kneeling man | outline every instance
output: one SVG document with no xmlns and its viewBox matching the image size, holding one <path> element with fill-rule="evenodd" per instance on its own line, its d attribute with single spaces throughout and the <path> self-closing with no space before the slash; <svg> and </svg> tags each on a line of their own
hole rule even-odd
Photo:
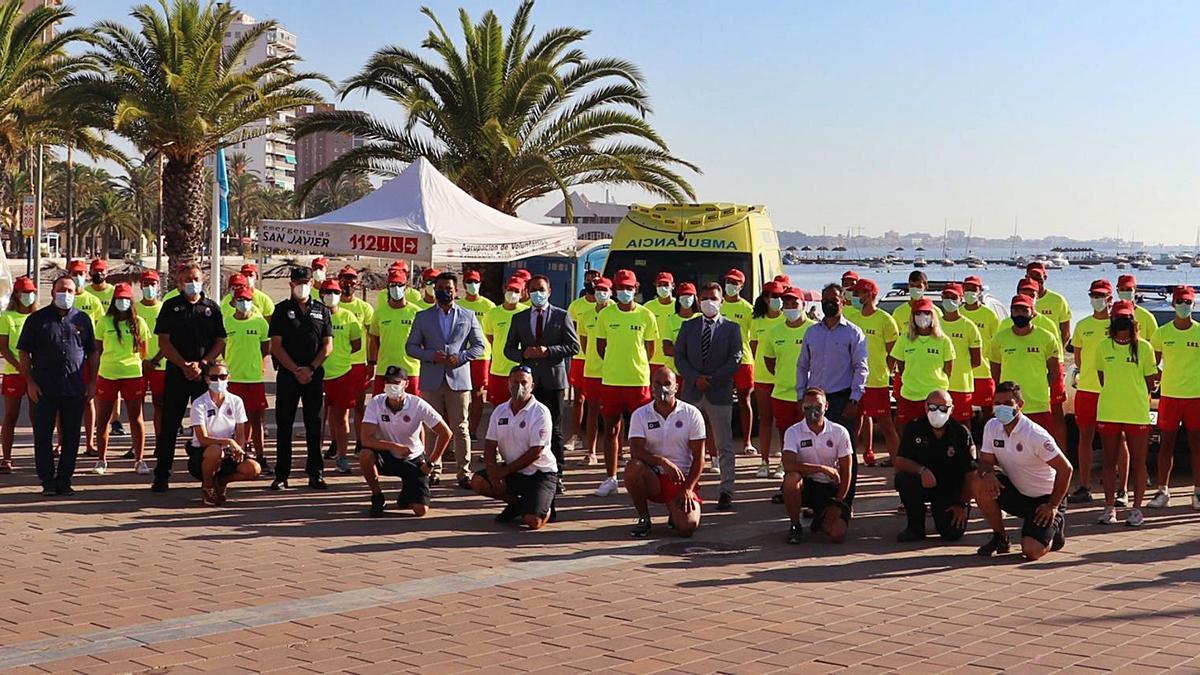
<svg viewBox="0 0 1200 675">
<path fill-rule="evenodd" d="M 698 494 L 698 482 L 704 466 L 703 454 L 706 435 L 703 417 L 698 408 L 676 398 L 678 383 L 676 374 L 668 368 L 660 368 L 651 376 L 652 402 L 637 409 L 632 413 L 629 426 L 630 459 L 625 470 L 625 485 L 638 513 L 638 523 L 630 534 L 635 537 L 646 537 L 651 529 L 648 501 L 666 504 L 669 515 L 669 523 L 682 537 L 690 537 L 699 525 L 701 500 Z"/>
<path fill-rule="evenodd" d="M 558 465 L 551 448 L 552 419 L 548 407 L 534 399 L 532 370 L 527 366 L 517 366 L 510 373 L 508 379 L 509 400 L 496 407 L 489 421 L 484 452 L 486 467 L 472 477 L 471 486 L 479 495 L 504 501 L 507 505 L 497 518 L 497 522 L 510 522 L 519 517 L 528 530 L 537 530 L 555 519 L 554 501 L 558 485 Z"/>
<path fill-rule="evenodd" d="M 901 543 L 925 539 L 925 504 L 930 503 L 936 531 L 943 540 L 956 541 L 963 536 L 967 524 L 972 486 L 970 482 L 974 466 L 974 444 L 968 429 L 953 418 L 953 401 L 948 391 L 936 390 L 926 398 L 926 415 L 910 423 L 906 428 L 895 463 L 895 485 L 907 516 L 907 527 L 896 537 Z"/>
<path fill-rule="evenodd" d="M 1020 412 L 1024 402 L 1019 385 L 1008 380 L 997 385 L 994 403 L 994 417 L 985 426 L 974 493 L 977 505 L 993 531 L 992 539 L 977 551 L 982 556 L 1009 552 L 1010 543 L 1004 527 L 1002 511 L 1023 519 L 1021 546 L 1023 555 L 1030 560 L 1037 560 L 1048 552 L 1060 550 L 1065 544 L 1065 518 L 1064 499 L 1071 480 L 1072 467 L 1050 433 Z"/>
<path fill-rule="evenodd" d="M 828 400 L 822 388 L 806 388 L 802 401 L 803 420 L 791 426 L 784 434 L 782 456 L 785 477 L 783 489 L 784 501 L 791 523 L 788 544 L 800 544 L 803 539 L 801 508 L 810 508 L 813 512 L 812 531 L 823 532 L 835 543 L 841 543 L 846 537 L 855 490 L 855 475 L 854 454 L 849 433 L 844 426 L 826 419 Z"/>
<path fill-rule="evenodd" d="M 359 454 L 359 463 L 364 478 L 371 491 L 370 517 L 383 516 L 385 500 L 379 481 L 379 475 L 399 477 L 402 482 L 397 501 L 398 508 L 412 511 L 417 517 L 426 515 L 430 501 L 429 474 L 451 440 L 452 432 L 441 416 L 422 398 L 406 393 L 409 375 L 399 366 L 389 366 L 384 375 L 384 392 L 371 398 L 366 406 L 360 430 L 360 441 L 363 448 Z M 433 452 L 426 458 L 422 432 L 426 427 L 434 433 Z"/>
</svg>

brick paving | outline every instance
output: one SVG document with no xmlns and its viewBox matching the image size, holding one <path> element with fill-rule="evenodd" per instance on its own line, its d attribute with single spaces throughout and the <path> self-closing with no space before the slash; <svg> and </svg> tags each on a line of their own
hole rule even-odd
<svg viewBox="0 0 1200 675">
<path fill-rule="evenodd" d="M 1093 525 L 1098 507 L 1070 511 L 1067 549 L 1034 564 L 1014 556 L 983 561 L 972 554 L 987 536 L 978 516 L 962 543 L 909 546 L 893 542 L 902 524 L 887 469 L 863 468 L 850 540 L 835 546 L 811 537 L 801 546 L 787 546 L 783 508 L 768 503 L 775 481 L 754 479 L 755 459 L 740 459 L 738 501 L 734 513 L 715 513 L 715 476 L 705 474 L 705 522 L 690 542 L 670 537 L 660 510 L 651 540 L 630 540 L 633 512 L 624 496 L 592 497 L 600 472 L 571 462 L 559 522 L 536 534 L 493 523 L 494 505 L 446 485 L 435 488 L 430 516 L 370 519 L 360 477 L 330 475 L 330 491 L 269 493 L 266 481 L 232 486 L 230 503 L 222 509 L 202 508 L 196 483 L 180 478 L 167 495 L 153 495 L 128 460 L 110 460 L 109 476 L 79 475 L 74 498 L 44 499 L 37 494 L 27 433 L 18 437 L 18 474 L 0 477 L 0 668 L 10 672 L 422 672 L 604 671 L 621 673 L 802 672 L 1145 672 L 1200 672 L 1200 540 L 1182 482 L 1169 509 L 1153 511 L 1141 530 Z M 118 437 L 111 457 L 125 452 L 128 437 Z"/>
</svg>

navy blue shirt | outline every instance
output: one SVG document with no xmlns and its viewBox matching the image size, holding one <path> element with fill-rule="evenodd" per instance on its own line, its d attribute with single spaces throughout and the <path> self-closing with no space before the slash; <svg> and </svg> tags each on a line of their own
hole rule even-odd
<svg viewBox="0 0 1200 675">
<path fill-rule="evenodd" d="M 85 392 L 83 369 L 87 358 L 95 349 L 94 327 L 91 320 L 85 313 L 73 308 L 62 314 L 55 306 L 47 306 L 32 313 L 25 322 L 17 345 L 18 349 L 30 353 L 32 378 L 44 396 L 60 397 L 83 396 Z"/>
</svg>

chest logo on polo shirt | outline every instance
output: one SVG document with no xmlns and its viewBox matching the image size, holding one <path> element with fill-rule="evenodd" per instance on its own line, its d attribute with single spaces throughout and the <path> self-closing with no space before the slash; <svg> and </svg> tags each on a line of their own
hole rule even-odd
<svg viewBox="0 0 1200 675">
<path fill-rule="evenodd" d="M 677 420 L 675 423 L 675 427 L 680 429 L 683 428 L 683 424 L 682 420 Z"/>
<path fill-rule="evenodd" d="M 647 424 L 648 429 L 659 429 L 661 426 L 660 422 L 656 421 L 652 421 Z"/>
<path fill-rule="evenodd" d="M 1022 452 L 1024 448 L 1022 443 L 1017 443 L 1016 448 L 1015 448 L 1017 452 Z"/>
<path fill-rule="evenodd" d="M 206 410 L 206 417 L 212 417 L 216 415 L 216 409 L 210 409 Z"/>
<path fill-rule="evenodd" d="M 950 446 L 947 450 L 946 455 L 948 458 L 952 458 L 955 456 L 956 452 L 954 447 Z"/>
<path fill-rule="evenodd" d="M 1048 452 L 1053 452 L 1057 449 L 1052 441 L 1045 441 L 1043 445 L 1044 449 Z"/>
<path fill-rule="evenodd" d="M 834 444 L 832 440 L 833 439 L 827 439 L 826 443 L 827 447 L 828 447 L 832 448 Z"/>
<path fill-rule="evenodd" d="M 1004 440 L 1000 439 L 994 439 L 993 442 L 993 447 L 1000 448 L 1001 448 L 1005 447 L 1005 443 Z"/>
<path fill-rule="evenodd" d="M 382 415 L 381 416 L 381 421 L 385 422 L 389 422 L 390 420 L 390 415 L 384 414 Z"/>
<path fill-rule="evenodd" d="M 288 310 L 287 313 L 287 317 L 294 320 L 296 318 L 296 314 L 294 310 Z"/>
<path fill-rule="evenodd" d="M 518 426 L 519 426 L 519 428 L 523 429 L 526 427 L 526 423 L 525 421 L 521 421 Z"/>
<path fill-rule="evenodd" d="M 915 445 L 926 445 L 927 441 L 926 437 L 921 436 L 917 436 L 914 440 Z"/>
<path fill-rule="evenodd" d="M 498 422 L 498 425 L 508 425 L 509 419 L 509 418 L 504 417 L 506 418 L 500 418 Z"/>
<path fill-rule="evenodd" d="M 205 306 L 204 311 L 204 315 L 207 316 L 211 316 L 212 313 L 211 308 Z"/>
<path fill-rule="evenodd" d="M 805 439 L 800 441 L 799 447 L 804 448 L 813 446 L 813 442 L 812 439 Z"/>
<path fill-rule="evenodd" d="M 232 416 L 232 411 L 231 407 L 226 407 L 224 411 L 225 414 L 228 415 Z"/>
</svg>

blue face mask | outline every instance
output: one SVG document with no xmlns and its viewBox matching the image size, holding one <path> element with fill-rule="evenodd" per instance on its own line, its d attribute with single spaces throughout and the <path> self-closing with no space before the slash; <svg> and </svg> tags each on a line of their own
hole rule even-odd
<svg viewBox="0 0 1200 675">
<path fill-rule="evenodd" d="M 863 307 L 863 302 L 860 298 L 856 296 L 851 296 L 851 305 L 856 309 L 861 310 Z"/>
<path fill-rule="evenodd" d="M 993 409 L 995 416 L 1002 424 L 1006 425 L 1010 423 L 1016 418 L 1017 412 L 1017 407 L 1010 405 L 995 405 Z"/>
<path fill-rule="evenodd" d="M 454 296 L 452 292 L 447 290 L 439 290 L 435 290 L 435 296 L 436 300 L 439 305 L 447 305 L 454 301 Z"/>
<path fill-rule="evenodd" d="M 547 304 L 549 295 L 548 292 L 542 291 L 530 291 L 530 297 L 531 303 L 536 307 L 543 307 Z"/>
<path fill-rule="evenodd" d="M 617 301 L 622 304 L 628 304 L 632 302 L 634 298 L 634 290 L 617 290 L 615 294 Z"/>
</svg>

